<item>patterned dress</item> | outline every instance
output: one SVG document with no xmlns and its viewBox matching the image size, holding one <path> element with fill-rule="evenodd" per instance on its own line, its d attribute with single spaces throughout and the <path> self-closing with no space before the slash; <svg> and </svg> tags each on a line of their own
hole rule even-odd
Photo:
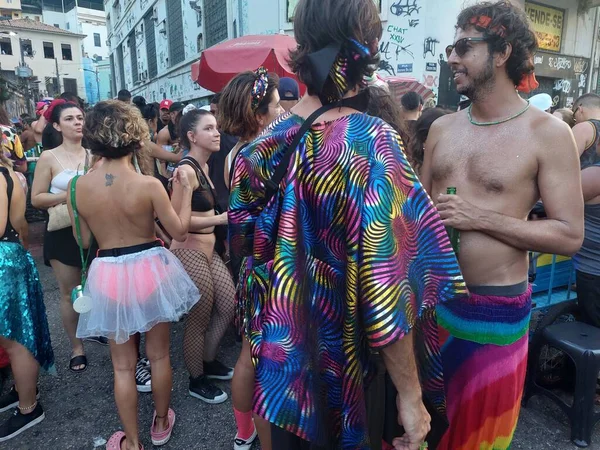
<svg viewBox="0 0 600 450">
<path fill-rule="evenodd" d="M 357 113 L 334 121 L 315 124 L 300 142 L 280 189 L 268 205 L 264 205 L 264 181 L 271 177 L 285 150 L 299 130 L 303 119 L 294 115 L 283 115 L 256 141 L 241 152 L 235 164 L 229 210 L 231 250 L 248 257 L 242 290 L 247 297 L 246 328 L 256 372 L 254 411 L 273 424 L 325 448 L 370 449 L 364 398 L 365 385 L 371 372 L 369 351 L 385 348 L 405 336 L 422 319 L 428 323 L 421 328 L 429 331 L 421 345 L 426 349 L 429 362 L 421 373 L 426 390 L 437 391 L 436 403 L 442 410 L 445 404 L 434 309 L 436 304 L 465 295 L 466 289 L 455 257 L 437 211 L 405 158 L 398 134 L 380 119 Z"/>
</svg>

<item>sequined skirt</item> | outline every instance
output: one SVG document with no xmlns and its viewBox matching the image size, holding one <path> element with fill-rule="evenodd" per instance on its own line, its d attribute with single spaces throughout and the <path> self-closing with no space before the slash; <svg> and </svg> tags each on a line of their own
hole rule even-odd
<svg viewBox="0 0 600 450">
<path fill-rule="evenodd" d="M 38 271 L 30 254 L 24 249 L 20 243 L 0 242 L 0 335 L 7 339 L 15 341 L 27 348 L 38 362 L 43 370 L 55 374 L 54 359 L 43 296 L 43 292 Z"/>
</svg>

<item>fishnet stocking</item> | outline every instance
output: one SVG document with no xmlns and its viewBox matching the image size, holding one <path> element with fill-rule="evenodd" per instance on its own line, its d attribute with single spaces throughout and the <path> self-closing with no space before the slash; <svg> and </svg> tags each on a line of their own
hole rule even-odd
<svg viewBox="0 0 600 450">
<path fill-rule="evenodd" d="M 203 252 L 191 249 L 173 249 L 173 253 L 182 263 L 188 274 L 201 293 L 201 299 L 190 311 L 185 323 L 184 338 L 184 360 L 190 376 L 194 378 L 203 374 L 203 360 L 210 361 L 214 359 L 220 340 L 233 317 L 235 291 L 231 277 L 220 257 L 214 252 L 212 264 L 209 264 L 208 259 Z M 211 360 L 207 357 L 212 354 Z"/>
<path fill-rule="evenodd" d="M 208 329 L 206 333 L 205 342 L 204 361 L 213 361 L 216 357 L 219 344 L 225 333 L 228 327 L 232 323 L 235 312 L 235 289 L 231 275 L 220 256 L 215 252 L 213 255 L 213 259 L 211 267 L 214 286 L 214 302 L 212 310 L 212 314 Z"/>
</svg>

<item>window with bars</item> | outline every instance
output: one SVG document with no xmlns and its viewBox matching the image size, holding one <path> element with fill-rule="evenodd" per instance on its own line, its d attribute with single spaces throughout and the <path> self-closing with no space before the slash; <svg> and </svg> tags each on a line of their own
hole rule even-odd
<svg viewBox="0 0 600 450">
<path fill-rule="evenodd" d="M 10 38 L 8 37 L 0 37 L 0 54 L 3 55 L 13 55 L 12 43 Z"/>
<path fill-rule="evenodd" d="M 69 44 L 61 44 L 62 59 L 72 61 L 73 59 L 71 45 Z"/>
<path fill-rule="evenodd" d="M 129 48 L 131 60 L 131 66 L 133 83 L 136 83 L 138 80 L 138 72 L 137 51 L 135 37 L 135 31 L 132 31 L 127 41 Z"/>
<path fill-rule="evenodd" d="M 205 6 L 204 12 L 205 16 L 205 25 L 206 47 L 210 47 L 227 39 L 228 38 L 227 27 L 227 9 L 226 0 L 205 0 L 204 4 Z"/>
<path fill-rule="evenodd" d="M 169 66 L 173 66 L 185 60 L 185 49 L 183 29 L 183 22 L 181 2 L 180 0 L 172 0 L 167 3 L 167 22 L 169 46 Z"/>
<path fill-rule="evenodd" d="M 93 33 L 94 45 L 96 47 L 101 47 L 101 35 L 98 33 Z"/>
<path fill-rule="evenodd" d="M 54 47 L 52 42 L 43 42 L 44 58 L 49 59 L 53 59 L 55 58 Z"/>
<path fill-rule="evenodd" d="M 154 23 L 152 17 L 152 10 L 144 17 L 144 23 L 146 46 L 147 59 L 148 73 L 149 78 L 154 78 L 157 74 L 157 66 L 156 45 L 155 30 Z"/>
<path fill-rule="evenodd" d="M 45 81 L 46 93 L 49 97 L 54 97 L 60 95 L 60 92 L 58 86 L 58 81 L 56 77 L 45 77 Z"/>
<path fill-rule="evenodd" d="M 63 80 L 64 88 L 65 92 L 73 93 L 73 94 L 77 95 L 78 92 L 77 87 L 77 80 L 72 78 L 64 78 Z"/>
</svg>

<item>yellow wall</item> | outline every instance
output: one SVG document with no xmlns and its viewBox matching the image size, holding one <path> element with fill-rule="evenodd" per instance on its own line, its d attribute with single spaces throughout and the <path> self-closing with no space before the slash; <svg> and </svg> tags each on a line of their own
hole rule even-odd
<svg viewBox="0 0 600 450">
<path fill-rule="evenodd" d="M 2 9 L 21 10 L 21 0 L 11 0 L 13 1 L 5 0 L 0 0 L 0 9 Z"/>
</svg>

